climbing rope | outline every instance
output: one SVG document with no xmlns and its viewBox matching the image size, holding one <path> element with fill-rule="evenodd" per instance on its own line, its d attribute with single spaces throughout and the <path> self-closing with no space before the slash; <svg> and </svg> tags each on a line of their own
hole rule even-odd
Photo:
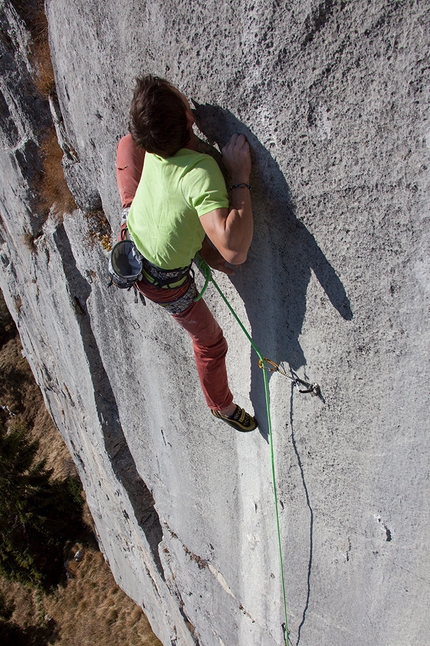
<svg viewBox="0 0 430 646">
<path fill-rule="evenodd" d="M 285 621 L 282 627 L 284 635 L 284 644 L 288 646 L 289 640 L 289 634 L 286 595 L 281 535 L 277 492 L 274 448 L 270 408 L 270 396 L 267 370 L 263 370 L 263 377 L 267 417 L 269 442 L 271 461 L 272 484 L 274 495 L 278 546 L 280 566 L 282 595 L 284 616 Z M 205 283 L 199 295 L 195 300 L 200 299 L 203 295 L 207 288 L 209 281 L 211 281 L 234 317 L 249 341 L 252 347 L 258 356 L 260 368 L 264 368 L 265 363 L 269 363 L 272 367 L 269 371 L 278 371 L 288 377 L 288 375 L 273 362 L 263 357 L 257 346 L 223 293 L 214 278 L 211 269 L 201 257 L 197 255 L 197 263 L 200 270 L 205 278 Z M 306 382 L 292 378 L 293 380 L 309 386 Z"/>
</svg>

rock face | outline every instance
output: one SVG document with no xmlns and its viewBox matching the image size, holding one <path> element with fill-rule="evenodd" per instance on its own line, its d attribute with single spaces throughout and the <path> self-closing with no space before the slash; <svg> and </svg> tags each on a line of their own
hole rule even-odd
<svg viewBox="0 0 430 646">
<path fill-rule="evenodd" d="M 271 467 L 262 375 L 248 340 L 212 286 L 206 297 L 229 341 L 228 370 L 237 402 L 256 412 L 261 429 L 249 435 L 238 434 L 209 416 L 199 387 L 189 340 L 167 315 L 152 304 L 135 304 L 132 294 L 106 287 L 106 253 L 92 237 L 86 212 L 101 205 L 115 233 L 121 212 L 115 179 L 115 146 L 125 132 L 134 77 L 143 71 L 167 77 L 196 103 L 201 138 L 221 144 L 234 132 L 245 132 L 252 146 L 254 166 L 252 179 L 255 235 L 248 261 L 233 279 L 215 277 L 263 354 L 321 387 L 321 398 L 302 393 L 280 374 L 270 376 L 271 413 L 286 602 L 291 644 L 303 646 L 373 646 L 426 643 L 430 572 L 427 545 L 429 514 L 428 350 L 429 344 L 429 96 L 428 5 L 411 0 L 350 3 L 337 0 L 294 2 L 175 2 L 171 0 L 45 0 L 59 106 L 55 112 L 33 89 L 28 58 L 29 37 L 15 1 L 0 4 L 1 34 L 0 135 L 1 139 L 0 226 L 1 285 L 18 326 L 25 351 L 55 423 L 66 440 L 79 469 L 104 552 L 118 583 L 145 611 L 162 643 L 174 646 L 273 646 L 282 644 L 284 616 Z M 50 124 L 53 113 L 63 148 L 66 178 L 80 208 L 62 219 L 38 217 L 35 205 L 41 128 Z"/>
</svg>

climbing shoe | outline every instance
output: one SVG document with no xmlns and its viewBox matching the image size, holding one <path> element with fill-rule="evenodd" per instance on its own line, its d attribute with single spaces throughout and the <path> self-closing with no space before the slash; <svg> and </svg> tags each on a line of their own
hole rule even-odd
<svg viewBox="0 0 430 646">
<path fill-rule="evenodd" d="M 214 416 L 222 420 L 237 430 L 241 432 L 248 432 L 254 430 L 257 426 L 257 422 L 255 418 L 247 413 L 246 411 L 237 405 L 234 413 L 230 416 L 226 416 L 222 415 L 219 411 L 213 410 L 211 411 Z"/>
</svg>

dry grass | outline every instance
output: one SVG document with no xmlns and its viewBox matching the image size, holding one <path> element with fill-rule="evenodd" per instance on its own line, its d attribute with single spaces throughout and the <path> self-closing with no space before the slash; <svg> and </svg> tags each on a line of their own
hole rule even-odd
<svg viewBox="0 0 430 646">
<path fill-rule="evenodd" d="M 31 56 L 33 68 L 35 72 L 34 78 L 36 86 L 42 96 L 48 97 L 51 93 L 55 91 L 55 80 L 48 40 L 42 40 L 42 39 L 33 43 Z"/>
<path fill-rule="evenodd" d="M 38 0 L 36 6 L 26 2 L 18 2 L 15 0 L 15 7 L 25 21 L 32 38 L 32 42 L 30 50 L 30 59 L 34 72 L 34 80 L 37 88 L 42 96 L 47 97 L 55 90 L 55 85 L 54 72 L 50 53 L 48 31 L 48 25 L 47 18 L 45 13 L 43 0 Z"/>
<path fill-rule="evenodd" d="M 35 84 L 42 96 L 48 97 L 51 93 L 55 91 L 55 80 L 48 40 L 40 40 L 35 42 L 32 49 L 33 68 L 35 69 Z"/>
<path fill-rule="evenodd" d="M 67 184 L 64 174 L 62 163 L 64 152 L 60 147 L 54 125 L 42 141 L 40 148 L 43 170 L 35 188 L 38 195 L 36 208 L 40 210 L 44 218 L 51 212 L 60 219 L 67 213 L 74 211 L 77 207 L 75 200 Z M 49 47 L 48 26 L 43 0 L 38 0 L 34 3 L 29 3 L 24 0 L 12 0 L 15 8 L 25 22 L 32 39 L 29 56 L 33 72 L 34 83 L 42 97 L 56 99 L 55 76 Z M 89 223 L 91 239 L 97 240 L 107 252 L 111 249 L 111 228 L 102 210 L 86 213 Z M 31 233 L 24 233 L 24 243 L 31 252 L 36 252 L 37 248 L 34 242 L 35 238 Z M 77 158 L 76 154 L 69 142 L 65 142 L 72 156 Z"/>
<path fill-rule="evenodd" d="M 55 592 L 49 595 L 0 579 L 0 591 L 8 601 L 13 601 L 15 608 L 11 621 L 28 630 L 35 626 L 44 627 L 45 631 L 43 644 L 50 643 L 60 646 L 161 646 L 161 643 L 152 632 L 149 622 L 140 608 L 118 588 L 102 555 L 96 548 L 83 543 L 77 543 L 71 548 L 68 563 L 69 578 L 65 587 L 59 586 Z M 79 549 L 82 553 L 82 560 L 77 563 L 72 557 Z"/>
<path fill-rule="evenodd" d="M 59 145 L 54 128 L 52 128 L 42 144 L 40 149 L 43 163 L 43 172 L 39 187 L 39 197 L 42 208 L 49 210 L 52 209 L 57 216 L 61 216 L 66 213 L 70 213 L 77 208 L 75 200 L 67 185 L 64 175 L 62 164 L 63 151 Z"/>
<path fill-rule="evenodd" d="M 0 351 L 0 368 L 1 372 L 0 381 L 0 403 L 9 407 L 12 412 L 18 418 L 22 418 L 31 428 L 34 422 L 34 418 L 43 401 L 40 391 L 35 382 L 28 364 L 22 354 L 22 348 L 18 335 L 3 345 Z"/>
<path fill-rule="evenodd" d="M 61 216 L 76 209 L 76 203 L 67 185 L 64 175 L 62 164 L 63 151 L 59 145 L 55 130 L 53 126 L 42 142 L 40 153 L 42 158 L 43 170 L 37 190 L 39 197 L 39 207 L 46 216 L 52 208 L 55 215 Z M 34 82 L 39 92 L 45 99 L 55 93 L 55 80 L 49 45 L 48 30 L 48 24 L 44 9 L 44 2 L 40 0 L 34 5 L 19 0 L 15 0 L 15 6 L 24 20 L 32 38 L 29 59 L 34 72 Z M 34 250 L 30 240 L 26 245 Z"/>
<path fill-rule="evenodd" d="M 69 547 L 66 556 L 69 579 L 52 593 L 46 594 L 0 578 L 0 592 L 8 602 L 12 602 L 15 608 L 10 620 L 28 631 L 33 646 L 44 646 L 49 643 L 65 646 L 161 646 L 161 642 L 153 635 L 148 621 L 139 607 L 120 590 L 96 545 L 92 532 L 93 522 L 88 509 L 85 504 L 84 520 L 88 526 L 88 533 Z M 25 421 L 31 438 L 39 440 L 38 459 L 47 458 L 46 467 L 53 469 L 53 478 L 62 478 L 75 473 L 75 468 L 65 444 L 46 411 L 41 393 L 34 379 L 27 361 L 22 357 L 22 348 L 18 335 L 5 343 L 0 349 L 0 404 L 9 407 L 14 414 L 13 421 Z M 78 550 L 82 550 L 83 558 L 78 562 L 73 558 Z"/>
<path fill-rule="evenodd" d="M 65 646 L 109 646 L 113 643 L 131 646 L 157 646 L 161 643 L 153 634 L 144 613 L 117 587 L 109 570 L 100 552 L 85 550 L 82 562 L 71 561 L 69 566 L 72 576 L 67 585 L 67 597 L 64 590 L 58 590 L 50 599 L 44 599 L 44 610 L 58 625 L 61 619 L 62 626 L 61 637 L 58 643 Z"/>
<path fill-rule="evenodd" d="M 90 239 L 97 240 L 106 251 L 110 251 L 112 247 L 112 230 L 103 210 L 93 210 L 85 214 L 88 222 Z"/>
</svg>

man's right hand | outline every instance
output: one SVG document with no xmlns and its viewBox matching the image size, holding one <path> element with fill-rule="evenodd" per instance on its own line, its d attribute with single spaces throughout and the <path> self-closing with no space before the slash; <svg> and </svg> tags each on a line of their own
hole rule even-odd
<svg viewBox="0 0 430 646">
<path fill-rule="evenodd" d="M 200 217 L 200 221 L 206 234 L 221 255 L 229 264 L 238 265 L 244 263 L 252 240 L 253 230 L 253 221 L 249 187 L 248 186 L 251 169 L 251 158 L 249 145 L 244 135 L 235 133 L 222 149 L 223 161 L 231 176 L 231 184 L 245 184 L 245 186 L 231 189 L 230 202 L 229 208 L 219 208 Z"/>
<path fill-rule="evenodd" d="M 232 184 L 241 183 L 249 183 L 249 179 L 251 171 L 251 159 L 250 148 L 248 142 L 243 134 L 234 133 L 222 150 L 223 161 L 231 177 Z"/>
</svg>

